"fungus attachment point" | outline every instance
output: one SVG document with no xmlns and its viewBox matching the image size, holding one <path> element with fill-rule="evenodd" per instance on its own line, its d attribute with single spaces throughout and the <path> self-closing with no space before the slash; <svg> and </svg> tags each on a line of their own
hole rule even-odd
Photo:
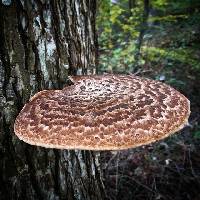
<svg viewBox="0 0 200 200">
<path fill-rule="evenodd" d="M 102 75 L 98 76 L 81 76 L 73 79 L 75 84 L 66 87 L 62 90 L 48 90 L 40 92 L 30 99 L 30 102 L 25 105 L 15 121 L 14 129 L 17 136 L 22 140 L 30 144 L 49 148 L 70 149 L 103 150 L 116 150 L 130 148 L 150 143 L 166 137 L 181 129 L 187 123 L 190 112 L 190 107 L 188 99 L 176 90 L 167 85 L 160 82 L 129 75 Z"/>
</svg>

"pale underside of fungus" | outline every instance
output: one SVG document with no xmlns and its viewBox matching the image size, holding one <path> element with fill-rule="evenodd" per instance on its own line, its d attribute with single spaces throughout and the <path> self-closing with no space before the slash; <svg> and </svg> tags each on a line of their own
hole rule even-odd
<svg viewBox="0 0 200 200">
<path fill-rule="evenodd" d="M 30 99 L 29 103 L 26 104 L 16 119 L 14 129 L 17 136 L 25 142 L 34 145 L 42 146 L 48 148 L 71 149 L 102 150 L 117 150 L 131 148 L 150 143 L 164 138 L 178 131 L 187 123 L 190 112 L 190 105 L 188 99 L 183 95 L 171 87 L 160 82 L 131 75 L 97 75 L 95 76 L 83 76 L 73 77 L 74 85 L 68 86 L 61 90 L 46 90 L 39 92 Z"/>
</svg>

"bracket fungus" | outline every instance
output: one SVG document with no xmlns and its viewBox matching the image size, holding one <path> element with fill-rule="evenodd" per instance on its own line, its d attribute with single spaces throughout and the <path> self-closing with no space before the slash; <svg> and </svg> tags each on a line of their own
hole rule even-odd
<svg viewBox="0 0 200 200">
<path fill-rule="evenodd" d="M 153 142 L 164 138 L 178 131 L 187 123 L 190 112 L 190 104 L 188 99 L 183 95 L 171 87 L 163 83 L 156 81 L 131 75 L 94 75 L 92 76 L 79 76 L 73 78 L 74 85 L 68 86 L 61 90 L 46 90 L 39 92 L 31 98 L 29 102 L 24 107 L 16 119 L 14 127 L 15 132 L 18 137 L 25 142 L 34 145 L 42 146 L 48 148 L 71 149 L 98 150 L 117 150 L 135 147 Z"/>
</svg>

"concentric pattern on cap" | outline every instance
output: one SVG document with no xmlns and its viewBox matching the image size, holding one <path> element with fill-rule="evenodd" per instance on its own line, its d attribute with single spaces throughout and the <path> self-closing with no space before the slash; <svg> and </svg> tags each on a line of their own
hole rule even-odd
<svg viewBox="0 0 200 200">
<path fill-rule="evenodd" d="M 163 138 L 182 128 L 187 122 L 190 113 L 189 102 L 184 96 L 174 89 L 167 85 L 156 81 L 129 75 L 103 75 L 99 76 L 83 76 L 74 78 L 74 85 L 66 87 L 62 90 L 49 90 L 41 91 L 31 98 L 29 103 L 26 104 L 18 116 L 15 122 L 15 134 L 22 140 L 30 144 L 46 147 L 65 149 L 111 150 L 116 150 L 130 148 L 149 143 Z"/>
</svg>

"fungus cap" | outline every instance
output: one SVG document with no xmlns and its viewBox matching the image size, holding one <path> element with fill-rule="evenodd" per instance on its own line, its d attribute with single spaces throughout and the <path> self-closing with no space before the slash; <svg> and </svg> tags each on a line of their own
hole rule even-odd
<svg viewBox="0 0 200 200">
<path fill-rule="evenodd" d="M 29 102 L 25 105 L 16 119 L 14 127 L 15 133 L 21 140 L 30 144 L 41 146 L 48 148 L 71 149 L 102 150 L 115 150 L 131 148 L 150 143 L 166 137 L 181 129 L 187 123 L 190 112 L 190 107 L 189 100 L 183 95 L 171 87 L 160 82 L 131 75 L 97 75 L 95 76 L 80 76 L 73 79 L 74 85 L 68 86 L 61 90 L 46 90 L 39 92 L 31 98 Z"/>
</svg>

